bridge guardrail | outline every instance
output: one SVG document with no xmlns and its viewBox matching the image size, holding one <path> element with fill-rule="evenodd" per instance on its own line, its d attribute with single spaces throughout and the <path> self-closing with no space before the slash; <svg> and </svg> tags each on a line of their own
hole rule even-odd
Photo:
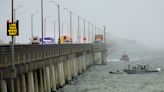
<svg viewBox="0 0 164 92">
<path fill-rule="evenodd" d="M 15 45 L 14 48 L 15 56 L 14 54 L 15 59 L 13 60 L 15 60 L 15 64 L 20 64 L 25 63 L 32 62 L 48 58 L 57 57 L 57 56 L 66 55 L 74 53 L 78 53 L 86 51 L 91 51 L 92 49 L 92 44 L 53 44 L 49 45 Z M 11 54 L 11 46 L 9 45 L 4 45 L 0 46 L 0 68 L 7 67 L 12 65 Z"/>
</svg>

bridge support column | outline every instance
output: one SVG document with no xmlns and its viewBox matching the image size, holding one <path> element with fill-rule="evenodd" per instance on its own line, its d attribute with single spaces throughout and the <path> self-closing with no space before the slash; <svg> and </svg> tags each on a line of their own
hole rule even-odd
<svg viewBox="0 0 164 92">
<path fill-rule="evenodd" d="M 57 65 L 54 65 L 55 73 L 56 86 L 58 89 L 59 85 L 59 81 L 58 72 Z"/>
<path fill-rule="evenodd" d="M 19 78 L 18 76 L 15 80 L 14 78 L 14 86 L 15 92 L 20 92 L 20 83 Z"/>
<path fill-rule="evenodd" d="M 7 85 L 5 80 L 0 80 L 0 92 L 7 92 Z"/>
<path fill-rule="evenodd" d="M 73 67 L 73 61 L 71 56 L 70 63 L 70 67 L 71 77 L 73 77 L 73 70 L 74 72 Z"/>
<path fill-rule="evenodd" d="M 9 79 L 7 82 L 8 86 L 7 84 L 8 90 L 8 92 L 14 92 L 14 80 L 13 79 Z"/>
<path fill-rule="evenodd" d="M 90 54 L 91 63 L 92 65 L 94 60 L 93 59 L 93 54 Z"/>
<path fill-rule="evenodd" d="M 46 69 L 46 77 L 47 81 L 46 79 L 47 85 L 47 92 L 51 92 L 51 88 L 50 77 L 50 68 L 48 67 L 44 68 Z"/>
<path fill-rule="evenodd" d="M 27 75 L 27 89 L 28 91 L 26 92 L 35 92 L 34 87 L 34 81 L 33 72 L 29 72 Z"/>
<path fill-rule="evenodd" d="M 46 69 L 45 67 L 43 70 L 43 80 L 44 92 L 48 92 L 47 82 Z"/>
<path fill-rule="evenodd" d="M 50 68 L 50 74 L 51 84 L 51 88 L 52 90 L 50 91 L 56 91 L 56 82 L 55 78 L 56 80 L 55 73 L 54 65 L 51 65 Z"/>
<path fill-rule="evenodd" d="M 39 74 L 38 79 L 38 86 L 39 92 L 44 92 L 43 85 L 43 71 L 44 70 L 40 69 L 38 71 Z"/>
<path fill-rule="evenodd" d="M 91 61 L 90 60 L 89 54 L 84 55 L 86 56 L 86 61 L 85 59 L 86 63 L 86 67 L 88 68 L 90 64 Z"/>
<path fill-rule="evenodd" d="M 20 76 L 20 92 L 28 92 L 25 90 L 27 90 L 26 86 L 26 82 L 25 75 L 24 74 Z"/>
<path fill-rule="evenodd" d="M 86 69 L 86 62 L 87 62 L 86 58 L 86 54 L 84 53 L 83 52 L 82 61 L 82 66 L 83 66 L 82 70 L 85 71 Z"/>
<path fill-rule="evenodd" d="M 57 66 L 58 73 L 59 83 L 60 88 L 61 87 L 65 84 L 64 71 L 63 66 L 63 62 L 59 63 Z"/>
<path fill-rule="evenodd" d="M 67 63 L 65 63 L 68 61 L 65 61 L 64 63 L 63 61 L 64 73 L 64 77 L 66 82 L 67 82 L 67 78 L 68 74 L 67 69 Z"/>
<path fill-rule="evenodd" d="M 75 67 L 76 67 L 75 64 L 75 58 L 72 58 L 72 67 L 73 75 L 71 76 L 76 77 L 75 72 L 76 72 Z"/>
<path fill-rule="evenodd" d="M 82 56 L 80 56 L 79 59 L 79 74 L 83 73 L 82 72 L 83 65 L 82 60 Z"/>
<path fill-rule="evenodd" d="M 74 63 L 74 77 L 77 77 L 78 73 L 78 66 L 77 68 L 78 64 L 77 61 L 78 63 L 78 58 L 76 57 L 73 59 Z"/>
<path fill-rule="evenodd" d="M 72 80 L 72 76 L 71 65 L 71 61 L 70 58 L 67 62 L 67 69 L 68 77 L 68 81 Z"/>
<path fill-rule="evenodd" d="M 107 63 L 106 58 L 106 51 L 105 51 L 101 53 L 102 63 L 104 65 L 108 64 Z"/>
<path fill-rule="evenodd" d="M 38 89 L 39 91 L 38 86 L 38 78 L 37 71 L 34 71 L 34 82 L 35 92 L 39 92 Z"/>
<path fill-rule="evenodd" d="M 70 75 L 70 69 L 69 65 L 70 61 L 68 60 L 64 62 L 64 71 L 65 79 L 67 82 L 71 80 L 71 75 L 70 77 L 71 73 Z"/>
</svg>

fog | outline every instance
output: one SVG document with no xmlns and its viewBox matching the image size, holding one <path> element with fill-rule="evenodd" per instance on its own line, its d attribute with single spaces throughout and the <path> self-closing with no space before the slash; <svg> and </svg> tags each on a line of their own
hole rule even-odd
<svg viewBox="0 0 164 92">
<path fill-rule="evenodd" d="M 98 26 L 98 27 L 103 29 L 102 25 L 106 25 L 107 29 L 108 35 L 112 35 L 107 37 L 110 39 L 113 37 L 131 39 L 135 40 L 143 44 L 152 48 L 163 48 L 164 46 L 164 41 L 163 43 L 164 35 L 163 37 L 164 31 L 164 26 L 163 28 L 164 22 L 164 11 L 163 13 L 164 7 L 164 0 L 53 0 L 56 2 L 60 4 L 61 8 L 61 20 L 63 24 L 63 34 L 67 33 L 68 31 L 69 19 L 69 15 L 68 11 L 62 9 L 63 8 L 67 8 L 78 15 L 82 17 L 93 24 Z M 20 23 L 20 33 L 19 37 L 16 38 L 17 42 L 24 43 L 28 43 L 30 38 L 31 23 L 30 18 L 31 14 L 35 12 L 35 11 L 39 11 L 39 13 L 34 16 L 34 35 L 42 36 L 41 35 L 41 26 L 40 7 L 40 0 L 14 0 L 15 2 L 15 7 L 19 7 L 17 6 L 23 5 L 23 7 L 19 9 L 17 9 L 16 14 L 16 19 L 19 19 Z M 10 19 L 11 19 L 11 0 L 0 0 L 0 38 L 3 42 L 7 43 L 9 41 L 11 37 L 7 37 L 6 34 L 6 21 Z M 54 31 L 53 23 L 54 19 L 57 23 L 57 7 L 51 3 L 50 4 L 49 0 L 44 0 L 44 17 L 51 15 L 50 16 L 52 17 L 47 18 L 47 35 L 53 37 L 54 35 L 53 29 Z M 77 22 L 77 17 L 73 15 L 73 19 L 74 33 L 74 37 L 76 36 Z M 80 22 L 81 27 L 80 29 L 82 34 L 83 28 L 83 22 L 82 20 Z M 55 35 L 57 39 L 58 33 L 58 28 L 56 23 L 56 30 Z"/>
</svg>

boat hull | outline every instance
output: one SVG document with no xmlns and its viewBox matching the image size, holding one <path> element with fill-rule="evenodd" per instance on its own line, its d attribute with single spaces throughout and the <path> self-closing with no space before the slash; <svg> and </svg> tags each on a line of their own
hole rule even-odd
<svg viewBox="0 0 164 92">
<path fill-rule="evenodd" d="M 157 72 L 159 71 L 153 70 L 123 70 L 125 73 L 130 74 L 144 74 Z"/>
</svg>

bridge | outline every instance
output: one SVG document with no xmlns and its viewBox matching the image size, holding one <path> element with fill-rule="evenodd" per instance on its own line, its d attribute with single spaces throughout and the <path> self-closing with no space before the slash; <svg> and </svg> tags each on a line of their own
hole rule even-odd
<svg viewBox="0 0 164 92">
<path fill-rule="evenodd" d="M 83 73 L 87 68 L 91 66 L 97 61 L 101 59 L 102 64 L 106 65 L 106 48 L 102 48 L 98 50 L 95 50 L 93 44 L 49 44 L 45 45 L 15 45 L 14 48 L 14 56 L 12 59 L 12 50 L 10 45 L 1 45 L 0 48 L 0 79 L 1 77 L 0 84 L 1 92 L 53 92 L 57 91 L 57 89 L 62 87 L 74 78 Z"/>
</svg>

